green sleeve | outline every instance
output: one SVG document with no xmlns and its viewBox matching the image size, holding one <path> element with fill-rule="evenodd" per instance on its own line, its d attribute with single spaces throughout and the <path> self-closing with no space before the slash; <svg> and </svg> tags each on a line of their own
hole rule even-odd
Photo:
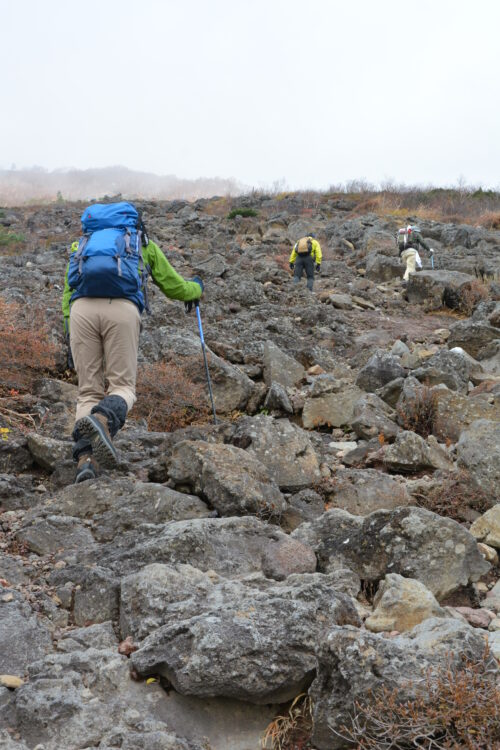
<svg viewBox="0 0 500 750">
<path fill-rule="evenodd" d="M 64 318 L 69 318 L 70 312 L 70 301 L 73 290 L 69 286 L 68 280 L 69 262 L 66 268 L 64 284 L 64 289 L 62 297 L 62 310 Z"/>
<path fill-rule="evenodd" d="M 431 251 L 430 250 L 430 247 L 422 240 L 424 239 L 418 238 L 418 243 L 424 247 L 427 252 Z"/>
<path fill-rule="evenodd" d="M 199 299 L 202 293 L 200 285 L 195 282 L 184 280 L 173 268 L 161 250 L 154 242 L 150 241 L 146 247 L 142 249 L 144 263 L 150 267 L 153 280 L 165 295 L 169 298 L 184 301 L 189 301 Z"/>
</svg>

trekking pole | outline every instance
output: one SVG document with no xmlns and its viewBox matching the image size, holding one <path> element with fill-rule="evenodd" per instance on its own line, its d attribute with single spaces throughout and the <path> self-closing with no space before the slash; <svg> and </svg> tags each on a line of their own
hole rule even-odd
<svg viewBox="0 0 500 750">
<path fill-rule="evenodd" d="M 209 393 L 211 402 L 212 410 L 213 414 L 214 424 L 217 424 L 217 420 L 215 407 L 212 389 L 207 360 L 204 337 L 203 332 L 200 311 L 199 301 L 198 300 L 194 302 L 195 306 L 198 324 L 201 343 L 204 361 Z"/>
</svg>

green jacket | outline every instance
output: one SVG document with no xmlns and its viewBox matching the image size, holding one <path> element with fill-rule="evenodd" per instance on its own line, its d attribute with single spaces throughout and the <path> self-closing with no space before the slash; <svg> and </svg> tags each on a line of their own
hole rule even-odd
<svg viewBox="0 0 500 750">
<path fill-rule="evenodd" d="M 142 253 L 144 264 L 150 267 L 152 280 L 168 298 L 183 301 L 197 300 L 201 297 L 202 291 L 199 283 L 184 280 L 173 268 L 157 244 L 149 240 L 148 246 L 142 248 Z M 68 278 L 69 262 L 66 269 L 64 289 L 62 299 L 62 310 L 66 328 L 70 313 L 71 297 L 74 290 L 68 285 Z M 73 242 L 71 246 L 71 252 L 75 252 L 78 248 L 78 242 Z"/>
</svg>

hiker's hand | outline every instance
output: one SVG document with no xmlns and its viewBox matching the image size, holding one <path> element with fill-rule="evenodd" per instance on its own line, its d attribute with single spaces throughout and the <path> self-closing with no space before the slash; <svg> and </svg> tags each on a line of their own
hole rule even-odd
<svg viewBox="0 0 500 750">
<path fill-rule="evenodd" d="M 434 249 L 430 248 L 429 253 L 431 255 L 435 254 L 434 253 Z"/>
<path fill-rule="evenodd" d="M 321 271 L 321 266 L 320 264 L 316 264 L 315 269 L 317 273 L 320 273 Z"/>
<path fill-rule="evenodd" d="M 290 270 L 294 270 L 294 263 L 290 262 L 289 264 Z"/>
<path fill-rule="evenodd" d="M 184 303 L 185 307 L 185 313 L 188 314 L 192 311 L 194 300 L 191 300 Z"/>
</svg>

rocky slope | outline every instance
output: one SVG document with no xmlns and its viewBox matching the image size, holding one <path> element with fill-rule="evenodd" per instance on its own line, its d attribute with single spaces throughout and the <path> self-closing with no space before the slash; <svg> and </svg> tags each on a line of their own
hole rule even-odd
<svg viewBox="0 0 500 750">
<path fill-rule="evenodd" d="M 369 690 L 387 687 L 412 696 L 425 673 L 459 663 L 463 652 L 479 660 L 489 640 L 490 679 L 495 679 L 500 648 L 500 592 L 498 558 L 500 532 L 500 232 L 464 225 L 419 222 L 435 250 L 436 268 L 420 271 L 404 289 L 394 239 L 398 219 L 373 215 L 356 216 L 350 200 L 291 196 L 146 203 L 142 206 L 151 237 L 160 244 L 177 270 L 188 277 L 198 272 L 207 284 L 201 310 L 219 421 L 153 433 L 133 412 L 118 439 L 120 469 L 89 483 L 72 486 L 71 428 L 76 386 L 65 376 L 60 301 L 69 244 L 79 233 L 80 203 L 7 209 L 0 216 L 4 234 L 16 235 L 16 243 L 2 244 L 0 294 L 36 318 L 43 317 L 60 349 L 59 370 L 39 379 L 30 394 L 5 394 L 0 403 L 0 424 L 6 428 L 0 450 L 0 747 L 16 750 L 136 749 L 189 750 L 256 750 L 267 725 L 304 691 L 311 695 L 314 726 L 309 746 L 321 750 L 349 747 L 338 733 Z M 156 292 L 141 335 L 140 363 L 202 361 L 195 318 Z M 313 294 L 292 284 L 287 262 L 293 241 L 315 230 L 325 255 Z M 254 208 L 257 216 L 226 218 L 230 207 Z M 36 428 L 21 428 L 11 415 L 29 412 Z"/>
</svg>

